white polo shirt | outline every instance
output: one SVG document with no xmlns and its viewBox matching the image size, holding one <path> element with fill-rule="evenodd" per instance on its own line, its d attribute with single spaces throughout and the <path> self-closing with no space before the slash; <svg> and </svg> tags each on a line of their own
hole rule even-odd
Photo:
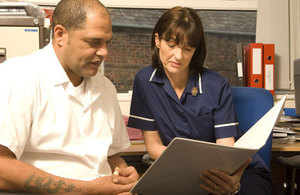
<svg viewBox="0 0 300 195">
<path fill-rule="evenodd" d="M 55 54 L 51 42 L 45 48 L 27 56 L 13 58 L 8 60 L 0 65 L 0 86 L 1 90 L 0 101 L 0 144 L 6 146 L 15 154 L 17 158 L 45 171 L 63 177 L 85 180 L 90 180 L 100 176 L 112 174 L 106 157 L 125 150 L 130 144 L 129 140 L 117 99 L 116 90 L 113 84 L 105 77 L 99 73 L 94 77 L 87 79 L 77 88 L 73 87 Z"/>
</svg>

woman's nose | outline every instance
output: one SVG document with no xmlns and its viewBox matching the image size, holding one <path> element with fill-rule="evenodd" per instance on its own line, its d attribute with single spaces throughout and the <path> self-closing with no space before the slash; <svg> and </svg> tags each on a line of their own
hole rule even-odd
<svg viewBox="0 0 300 195">
<path fill-rule="evenodd" d="M 174 52 L 174 57 L 177 59 L 182 59 L 182 48 L 178 47 L 177 47 Z"/>
</svg>

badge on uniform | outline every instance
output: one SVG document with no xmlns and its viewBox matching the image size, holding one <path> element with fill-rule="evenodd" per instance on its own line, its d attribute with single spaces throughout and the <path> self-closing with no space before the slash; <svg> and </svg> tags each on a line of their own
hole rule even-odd
<svg viewBox="0 0 300 195">
<path fill-rule="evenodd" d="M 191 91 L 192 95 L 192 96 L 196 96 L 198 94 L 198 90 L 197 87 L 193 87 Z"/>
</svg>

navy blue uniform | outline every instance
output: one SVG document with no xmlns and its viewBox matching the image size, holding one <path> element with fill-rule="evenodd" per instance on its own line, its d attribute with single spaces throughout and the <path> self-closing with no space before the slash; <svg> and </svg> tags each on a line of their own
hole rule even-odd
<svg viewBox="0 0 300 195">
<path fill-rule="evenodd" d="M 216 139 L 239 136 L 240 133 L 234 110 L 232 96 L 229 82 L 218 74 L 205 68 L 202 73 L 198 75 L 190 75 L 187 85 L 180 99 L 178 97 L 165 74 L 159 73 L 150 66 L 139 71 L 135 78 L 128 126 L 145 130 L 158 131 L 164 145 L 168 145 L 174 137 L 181 137 L 211 142 L 216 142 Z M 270 173 L 268 168 L 257 154 L 252 161 L 242 176 L 241 183 L 242 187 L 240 192 L 248 191 L 242 194 L 271 194 L 271 190 Z M 267 187 L 260 193 L 255 188 L 254 181 L 247 179 L 254 175 L 258 175 L 262 180 L 259 184 L 265 186 L 264 181 Z M 251 190 L 247 187 L 252 185 Z M 249 177 L 245 176 L 249 174 Z"/>
</svg>

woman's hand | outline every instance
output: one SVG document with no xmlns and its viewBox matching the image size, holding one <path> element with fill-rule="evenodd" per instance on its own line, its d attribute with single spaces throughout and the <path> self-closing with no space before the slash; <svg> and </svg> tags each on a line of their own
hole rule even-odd
<svg viewBox="0 0 300 195">
<path fill-rule="evenodd" d="M 248 165 L 252 159 L 248 159 L 242 166 L 231 175 L 229 175 L 219 170 L 214 170 L 214 169 L 206 171 L 201 175 L 201 177 L 206 184 L 207 185 L 201 184 L 200 183 L 200 187 L 204 189 L 213 194 L 219 195 L 224 194 L 230 194 L 236 191 L 240 188 L 240 179 L 245 169 Z"/>
</svg>

